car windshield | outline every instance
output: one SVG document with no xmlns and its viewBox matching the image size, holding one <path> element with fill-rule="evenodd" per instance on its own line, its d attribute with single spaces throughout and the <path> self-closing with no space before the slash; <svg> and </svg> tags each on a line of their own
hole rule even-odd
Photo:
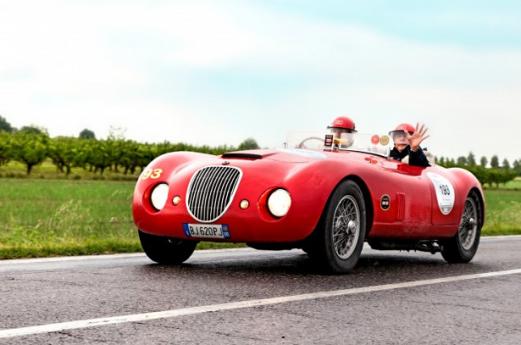
<svg viewBox="0 0 521 345">
<path fill-rule="evenodd" d="M 388 156 L 391 149 L 392 141 L 389 136 L 385 134 L 353 133 L 344 133 L 339 137 L 333 137 L 330 133 L 320 132 L 293 132 L 288 134 L 284 146 L 286 148 L 296 148 L 316 150 L 331 150 L 354 151 L 368 153 L 383 156 Z"/>
</svg>

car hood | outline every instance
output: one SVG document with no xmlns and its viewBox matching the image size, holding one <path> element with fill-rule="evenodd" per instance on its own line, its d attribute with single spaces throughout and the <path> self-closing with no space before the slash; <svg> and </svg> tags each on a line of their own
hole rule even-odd
<svg viewBox="0 0 521 345">
<path fill-rule="evenodd" d="M 313 161 L 326 159 L 327 157 L 323 152 L 310 150 L 298 149 L 276 149 L 274 150 L 256 150 L 236 151 L 224 153 L 220 158 L 226 160 L 267 160 L 294 163 L 304 163 Z"/>
</svg>

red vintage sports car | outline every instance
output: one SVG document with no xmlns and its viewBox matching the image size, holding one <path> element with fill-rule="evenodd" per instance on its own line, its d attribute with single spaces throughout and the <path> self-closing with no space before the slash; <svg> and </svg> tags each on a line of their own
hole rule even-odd
<svg viewBox="0 0 521 345">
<path fill-rule="evenodd" d="M 358 134 L 347 149 L 327 135 L 325 139 L 310 137 L 302 141 L 296 149 L 258 150 L 231 152 L 218 156 L 189 152 L 177 152 L 165 154 L 153 160 L 141 175 L 135 188 L 133 203 L 133 214 L 143 249 L 152 261 L 167 264 L 180 264 L 190 257 L 199 241 L 243 242 L 256 249 L 278 249 L 301 248 L 331 272 L 348 272 L 356 265 L 366 240 L 373 249 L 390 250 L 416 250 L 442 254 L 443 258 L 450 263 L 469 262 L 476 253 L 484 220 L 484 198 L 480 183 L 471 173 L 462 169 L 447 169 L 435 165 L 425 168 L 413 166 L 387 158 L 389 137 L 375 135 L 364 137 Z M 305 149 L 313 141 L 320 142 L 320 150 Z"/>
</svg>

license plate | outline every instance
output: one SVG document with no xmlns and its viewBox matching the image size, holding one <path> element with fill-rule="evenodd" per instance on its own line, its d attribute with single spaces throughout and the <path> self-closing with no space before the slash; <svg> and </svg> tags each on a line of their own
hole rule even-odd
<svg viewBox="0 0 521 345">
<path fill-rule="evenodd" d="M 230 234 L 228 225 L 214 224 L 183 224 L 183 228 L 184 232 L 187 237 L 201 238 L 212 239 L 230 239 Z"/>
</svg>

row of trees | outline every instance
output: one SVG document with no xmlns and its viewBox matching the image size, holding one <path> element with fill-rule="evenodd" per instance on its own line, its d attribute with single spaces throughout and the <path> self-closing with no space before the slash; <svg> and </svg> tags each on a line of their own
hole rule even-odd
<svg viewBox="0 0 521 345">
<path fill-rule="evenodd" d="M 477 164 L 475 156 L 471 151 L 467 156 L 461 156 L 456 159 L 443 157 L 437 158 L 437 164 L 448 168 L 455 167 L 459 167 L 464 168 L 472 172 L 480 181 L 483 185 L 487 184 L 492 187 L 493 186 L 499 187 L 500 184 L 505 184 L 510 181 L 521 175 L 521 159 L 514 161 L 512 166 L 507 158 L 503 160 L 501 165 L 499 164 L 500 160 L 496 154 L 489 159 L 483 156 Z"/>
<path fill-rule="evenodd" d="M 438 164 L 445 166 L 473 167 L 479 166 L 483 168 L 487 168 L 488 167 L 497 169 L 502 168 L 509 170 L 510 169 L 514 170 L 517 174 L 521 176 L 521 159 L 515 160 L 511 163 L 507 158 L 504 158 L 500 165 L 500 159 L 496 154 L 489 159 L 484 156 L 481 157 L 478 163 L 474 154 L 471 152 L 466 156 L 461 156 L 455 159 L 441 157 L 437 159 Z"/>
<path fill-rule="evenodd" d="M 122 138 L 111 134 L 107 139 L 97 140 L 93 131 L 83 130 L 78 137 L 50 137 L 45 129 L 29 126 L 17 130 L 10 126 L 8 122 L 0 116 L 0 166 L 12 160 L 25 164 L 27 174 L 31 174 L 33 168 L 47 159 L 50 159 L 57 169 L 69 176 L 73 167 L 80 167 L 86 170 L 102 174 L 108 169 L 118 173 L 133 174 L 144 169 L 149 162 L 163 153 L 177 151 L 192 151 L 213 154 L 220 154 L 227 151 L 242 149 L 251 149 L 258 148 L 256 141 L 251 138 L 247 139 L 237 147 L 225 146 L 212 147 L 208 146 L 195 146 L 182 143 L 174 143 L 166 142 L 154 144 L 142 143 Z"/>
<path fill-rule="evenodd" d="M 23 163 L 26 167 L 27 174 L 31 174 L 34 167 L 49 158 L 60 172 L 69 175 L 73 167 L 80 167 L 86 170 L 102 174 L 108 169 L 114 172 L 126 174 L 133 174 L 143 169 L 152 159 L 166 152 L 181 151 L 192 151 L 213 154 L 220 154 L 227 151 L 259 148 L 257 142 L 251 138 L 246 139 L 238 147 L 226 146 L 195 146 L 182 143 L 172 143 L 166 142 L 155 144 L 141 143 L 123 138 L 121 134 L 111 134 L 107 139 L 97 140 L 94 131 L 86 129 L 81 132 L 78 137 L 59 137 L 51 138 L 45 129 L 32 126 L 23 127 L 18 130 L 10 125 L 4 118 L 0 116 L 0 166 L 12 160 Z M 506 183 L 521 175 L 521 160 L 515 160 L 511 165 L 508 159 L 503 159 L 501 166 L 499 156 L 494 156 L 489 159 L 482 156 L 478 164 L 474 155 L 471 151 L 467 156 L 462 156 L 455 159 L 444 157 L 437 158 L 437 164 L 447 167 L 462 167 L 472 172 L 482 183 L 492 186 Z"/>
</svg>

